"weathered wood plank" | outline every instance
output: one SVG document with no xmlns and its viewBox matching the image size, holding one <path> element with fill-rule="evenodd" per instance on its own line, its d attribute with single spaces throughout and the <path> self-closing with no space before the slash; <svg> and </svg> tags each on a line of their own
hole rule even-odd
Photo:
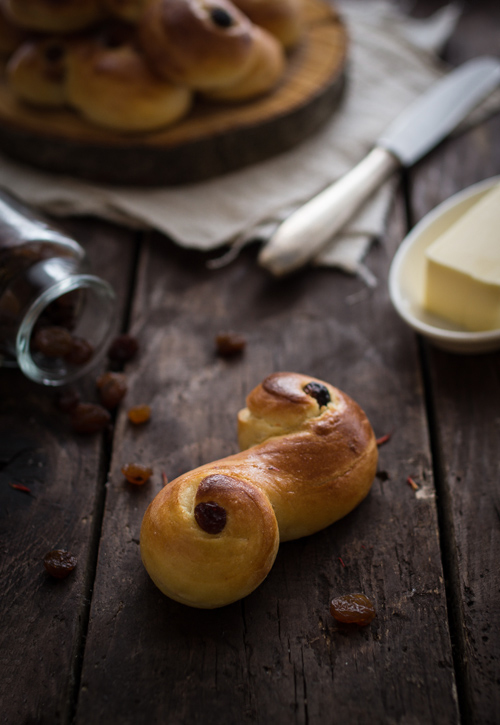
<svg viewBox="0 0 500 725">
<path fill-rule="evenodd" d="M 500 555 L 498 480 L 498 457 L 500 434 L 500 404 L 499 353 L 467 357 L 455 356 L 425 346 L 425 353 L 433 423 L 444 552 L 456 656 L 457 682 L 464 721 L 483 725 L 497 723 L 500 711 L 500 620 L 498 609 L 500 579 L 496 563 Z M 413 212 L 416 221 L 438 203 L 459 190 L 485 178 L 500 174 L 500 117 L 495 118 L 460 138 L 449 142 L 442 151 L 420 165 L 413 179 Z M 500 6 L 494 1 L 484 0 L 477 3 L 466 3 L 461 21 L 447 49 L 446 56 L 452 63 L 460 63 L 475 55 L 488 54 L 497 55 L 500 42 Z"/>
<path fill-rule="evenodd" d="M 153 238 L 142 259 L 132 326 L 142 343 L 142 356 L 130 366 L 130 402 L 152 403 L 153 417 L 147 427 L 131 430 L 122 411 L 118 421 L 76 723 L 100 723 L 112 717 L 121 723 L 156 722 L 183 723 L 190 722 L 315 723 L 334 712 L 339 722 L 381 722 L 458 723 L 438 538 L 431 465 L 415 342 L 391 309 L 384 283 L 371 293 L 358 280 L 327 271 L 310 271 L 277 283 L 257 268 L 253 251 L 248 251 L 230 267 L 209 273 L 198 258 L 166 246 L 162 238 Z M 249 390 L 267 374 L 278 369 L 292 369 L 326 379 L 350 393 L 365 408 L 378 434 L 394 431 L 393 439 L 381 451 L 381 473 L 369 498 L 344 521 L 312 537 L 283 545 L 273 570 L 262 586 L 243 601 L 216 611 L 197 611 L 170 601 L 157 591 L 142 568 L 138 547 L 140 523 L 147 504 L 162 485 L 162 470 L 171 479 L 187 469 L 236 451 L 235 416 Z M 375 600 L 379 617 L 367 630 L 347 631 L 335 625 L 328 612 L 330 597 L 355 590 L 363 591 Z M 235 329 L 247 335 L 247 349 L 241 358 L 225 362 L 214 355 L 214 335 L 222 329 Z M 370 259 L 380 279 L 384 281 L 392 251 L 405 233 L 400 209 L 386 247 L 377 248 Z M 147 486 L 133 490 L 124 482 L 119 468 L 129 459 L 152 464 L 156 474 Z M 405 483 L 409 474 L 421 485 L 417 494 Z"/>
<path fill-rule="evenodd" d="M 0 643 L 0 722 L 12 725 L 19 723 L 55 724 L 70 721 L 81 660 L 82 641 L 86 629 L 107 471 L 105 449 L 100 437 L 82 438 L 69 431 L 66 418 L 55 408 L 53 393 L 23 378 L 19 371 L 2 369 L 0 377 L 0 521 L 1 558 Z M 132 235 L 109 225 L 89 222 L 66 224 L 87 249 L 97 271 L 114 285 L 118 295 L 117 329 L 121 323 L 133 249 Z M 44 572 L 43 556 L 53 548 L 66 548 L 78 557 L 78 565 L 71 577 L 62 581 L 53 580 Z M 10 488 L 10 482 L 29 486 L 32 496 Z M 87 382 L 86 389 L 90 392 L 93 386 Z"/>
<path fill-rule="evenodd" d="M 500 619 L 498 611 L 498 594 L 500 590 L 500 577 L 495 563 L 500 555 L 498 480 L 498 458 L 500 434 L 500 353 L 474 356 L 456 356 L 425 347 L 426 353 L 435 432 L 435 441 L 446 552 L 458 651 L 457 662 L 462 680 L 463 708 L 471 723 L 497 723 L 500 710 Z M 493 141 L 500 135 L 500 120 L 498 118 L 450 145 L 440 160 L 436 159 L 419 170 L 414 182 L 417 218 L 429 209 L 430 194 L 433 188 L 436 202 L 480 179 L 500 173 L 500 154 Z"/>
</svg>

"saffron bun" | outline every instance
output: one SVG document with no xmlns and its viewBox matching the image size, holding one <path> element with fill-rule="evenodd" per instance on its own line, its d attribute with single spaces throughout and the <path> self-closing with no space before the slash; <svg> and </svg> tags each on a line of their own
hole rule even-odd
<svg viewBox="0 0 500 725">
<path fill-rule="evenodd" d="M 53 33 L 68 33 L 88 27 L 103 17 L 104 13 L 101 0 L 2 0 L 2 7 L 7 19 L 20 28 L 38 32 Z"/>
<path fill-rule="evenodd" d="M 223 606 L 246 596 L 264 580 L 273 565 L 280 542 L 309 535 L 333 523 L 354 509 L 368 494 L 376 472 L 378 455 L 375 437 L 366 415 L 351 398 L 326 382 L 300 374 L 283 372 L 270 375 L 248 395 L 246 407 L 238 415 L 239 453 L 202 466 L 184 474 L 165 486 L 146 509 L 141 528 L 140 547 L 143 564 L 156 586 L 170 598 L 193 607 L 212 608 Z"/>
<path fill-rule="evenodd" d="M 8 84 L 15 96 L 23 101 L 36 106 L 57 108 L 66 105 L 66 56 L 67 52 L 65 40 L 52 36 L 32 39 L 26 41 L 19 46 L 9 58 L 6 68 L 6 76 Z"/>
<path fill-rule="evenodd" d="M 10 22 L 5 15 L 0 4 L 0 57 L 4 58 L 9 56 L 21 44 L 25 38 L 25 33 Z"/>
<path fill-rule="evenodd" d="M 108 13 L 112 16 L 122 20 L 134 23 L 138 21 L 147 5 L 151 3 L 154 0 L 103 0 L 104 6 Z"/>
<path fill-rule="evenodd" d="M 132 29 L 122 24 L 112 24 L 108 28 L 73 42 L 68 50 L 66 90 L 68 103 L 92 123 L 122 132 L 142 132 L 164 127 L 177 121 L 188 113 L 192 102 L 192 93 L 188 88 L 177 85 L 156 76 L 150 69 L 136 45 Z"/>
<path fill-rule="evenodd" d="M 139 35 L 143 51 L 155 72 L 165 78 L 199 90 L 208 90 L 237 83 L 245 74 L 250 66 L 255 48 L 255 25 L 228 0 L 158 0 L 147 7 L 139 22 Z"/>
<path fill-rule="evenodd" d="M 234 4 L 254 23 L 266 29 L 281 41 L 285 48 L 289 48 L 296 44 L 300 37 L 302 20 L 301 13 L 302 0 L 233 0 Z"/>
<path fill-rule="evenodd" d="M 275 37 L 256 26 L 254 37 L 254 50 L 251 63 L 244 75 L 234 83 L 205 92 L 206 97 L 221 101 L 246 101 L 268 92 L 275 88 L 284 73 L 286 62 L 283 47 Z"/>
</svg>

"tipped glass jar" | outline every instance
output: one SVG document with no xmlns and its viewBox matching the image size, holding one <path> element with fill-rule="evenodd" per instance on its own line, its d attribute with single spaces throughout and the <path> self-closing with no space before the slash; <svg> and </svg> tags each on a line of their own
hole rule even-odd
<svg viewBox="0 0 500 725">
<path fill-rule="evenodd" d="M 99 359 L 106 349 L 112 329 L 115 297 L 112 287 L 105 281 L 90 274 L 84 250 L 75 240 L 54 228 L 47 222 L 4 192 L 0 192 L 0 363 L 5 366 L 17 364 L 26 376 L 39 383 L 54 386 L 66 384 L 85 374 Z"/>
</svg>

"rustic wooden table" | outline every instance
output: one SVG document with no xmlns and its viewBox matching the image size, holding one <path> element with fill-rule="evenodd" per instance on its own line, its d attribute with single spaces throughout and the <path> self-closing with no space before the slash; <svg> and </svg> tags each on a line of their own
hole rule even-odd
<svg viewBox="0 0 500 725">
<path fill-rule="evenodd" d="M 125 368 L 129 383 L 127 403 L 117 414 L 113 436 L 76 437 L 55 407 L 53 394 L 9 370 L 0 373 L 0 532 L 1 538 L 0 721 L 9 725 L 127 724 L 338 723 L 479 723 L 500 723 L 500 529 L 499 525 L 500 353 L 459 357 L 430 348 L 401 322 L 391 307 L 385 282 L 392 256 L 409 227 L 443 199 L 474 182 L 500 173 L 500 120 L 498 116 L 462 136 L 446 142 L 404 178 L 383 239 L 375 245 L 366 261 L 382 283 L 368 292 L 360 280 L 333 271 L 312 269 L 276 282 L 257 266 L 253 248 L 224 269 L 208 271 L 204 255 L 180 250 L 159 234 L 137 234 L 91 218 L 66 224 L 88 250 L 96 272 L 110 280 L 118 293 L 120 314 L 116 330 L 129 330 L 141 341 L 140 355 Z M 272 572 L 261 587 L 243 601 L 216 611 L 193 610 L 166 599 L 150 582 L 140 562 L 138 536 L 144 509 L 162 485 L 162 470 L 168 477 L 236 451 L 235 416 L 249 390 L 271 371 L 297 370 L 325 379 L 349 393 L 364 407 L 378 436 L 393 431 L 390 441 L 380 448 L 380 470 L 369 497 L 346 519 L 311 537 L 282 545 Z M 445 54 L 453 64 L 500 48 L 500 4 L 494 0 L 469 3 Z M 327 607 L 333 595 L 362 590 L 376 602 L 377 616 L 371 626 L 350 631 L 335 624 Z M 58 582 L 45 575 L 42 558 L 51 548 L 67 548 L 79 558 L 70 578 Z M 214 354 L 214 335 L 224 329 L 234 329 L 247 336 L 247 350 L 238 359 L 224 360 Z M 155 476 L 142 488 L 125 484 L 119 468 L 130 459 L 152 463 Z M 133 430 L 126 422 L 127 406 L 147 401 L 154 411 L 148 427 Z M 442 3 L 425 1 L 413 11 L 423 15 Z M 10 487 L 12 482 L 30 486 L 32 496 Z M 92 380 L 84 382 L 84 395 L 95 397 Z M 419 484 L 416 492 L 406 483 L 409 475 Z"/>
</svg>

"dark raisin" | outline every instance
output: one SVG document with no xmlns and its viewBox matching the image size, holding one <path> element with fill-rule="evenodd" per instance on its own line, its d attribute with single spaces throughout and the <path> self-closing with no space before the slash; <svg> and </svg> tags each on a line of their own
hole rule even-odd
<svg viewBox="0 0 500 725">
<path fill-rule="evenodd" d="M 62 60 L 64 53 L 64 48 L 61 44 L 57 43 L 50 43 L 45 49 L 45 56 L 46 60 L 50 63 L 56 63 Z"/>
<path fill-rule="evenodd" d="M 333 599 L 330 604 L 330 614 L 338 621 L 344 623 L 352 623 L 361 626 L 366 626 L 370 624 L 376 616 L 376 612 L 373 604 L 364 594 L 358 593 L 353 594 L 347 594 Z"/>
<path fill-rule="evenodd" d="M 196 521 L 202 530 L 210 534 L 218 534 L 225 528 L 227 520 L 227 515 L 225 509 L 215 502 L 201 502 L 195 507 L 194 514 Z"/>
<path fill-rule="evenodd" d="M 72 344 L 72 337 L 69 331 L 63 327 L 53 326 L 40 328 L 34 335 L 32 339 L 32 344 L 35 349 L 44 355 L 49 358 L 65 357 L 70 352 Z"/>
<path fill-rule="evenodd" d="M 141 485 L 147 482 L 153 474 L 153 470 L 151 467 L 136 463 L 128 463 L 123 466 L 121 470 L 122 473 L 129 482 L 136 485 Z"/>
<path fill-rule="evenodd" d="M 132 423 L 137 425 L 142 424 L 146 422 L 150 419 L 151 413 L 151 409 L 149 405 L 142 404 L 140 405 L 134 406 L 128 410 L 128 418 Z"/>
<path fill-rule="evenodd" d="M 111 361 L 118 363 L 122 363 L 127 362 L 135 356 L 139 348 L 139 344 L 135 338 L 128 334 L 124 334 L 114 338 L 108 351 L 108 356 Z"/>
<path fill-rule="evenodd" d="M 246 346 L 246 341 L 244 337 L 236 333 L 230 331 L 217 334 L 215 342 L 217 354 L 224 357 L 232 356 L 242 352 Z"/>
<path fill-rule="evenodd" d="M 47 553 L 44 558 L 44 565 L 47 572 L 52 576 L 59 579 L 65 579 L 73 570 L 77 563 L 77 559 L 66 550 L 58 549 Z"/>
<path fill-rule="evenodd" d="M 69 364 L 80 366 L 85 364 L 91 360 L 94 353 L 94 349 L 90 342 L 83 338 L 74 336 L 72 340 L 72 345 L 70 351 L 65 355 L 65 359 Z"/>
<path fill-rule="evenodd" d="M 90 434 L 102 431 L 108 426 L 111 420 L 110 414 L 106 409 L 99 405 L 90 403 L 79 403 L 73 410 L 71 417 L 71 426 L 75 432 L 85 434 Z"/>
<path fill-rule="evenodd" d="M 218 26 L 223 28 L 227 28 L 232 26 L 234 22 L 233 18 L 228 11 L 220 7 L 216 7 L 211 10 L 210 15 L 213 22 Z"/>
<path fill-rule="evenodd" d="M 116 408 L 127 393 L 127 381 L 125 375 L 121 373 L 111 372 L 106 372 L 97 379 L 97 385 L 101 403 L 109 410 Z"/>
<path fill-rule="evenodd" d="M 307 394 L 316 399 L 320 407 L 325 406 L 331 401 L 331 397 L 329 392 L 327 388 L 322 384 L 314 382 L 311 382 L 305 385 L 304 390 Z"/>
<path fill-rule="evenodd" d="M 61 412 L 68 413 L 72 411 L 80 402 L 80 394 L 74 387 L 68 387 L 61 390 L 57 393 L 56 399 L 56 403 L 57 407 Z"/>
</svg>

